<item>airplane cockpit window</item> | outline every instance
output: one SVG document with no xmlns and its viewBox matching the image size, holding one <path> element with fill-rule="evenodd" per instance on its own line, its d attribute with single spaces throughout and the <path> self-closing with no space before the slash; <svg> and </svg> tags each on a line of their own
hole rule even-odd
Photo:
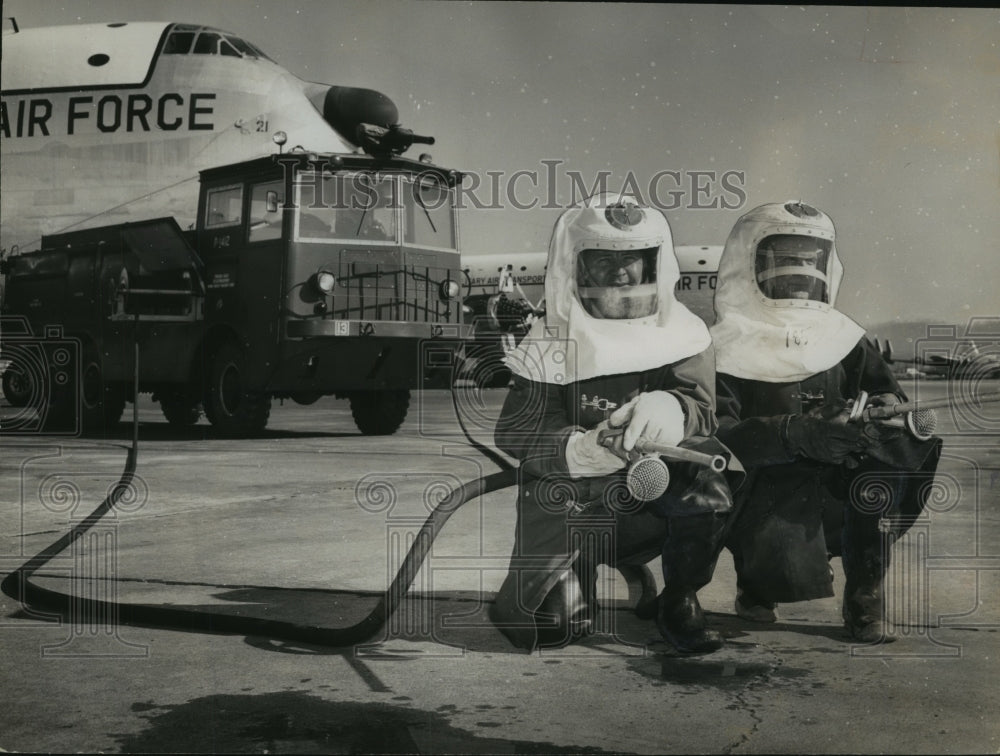
<svg viewBox="0 0 1000 756">
<path fill-rule="evenodd" d="M 224 37 L 219 44 L 219 54 L 236 57 L 243 57 L 239 51 L 227 40 Z"/>
<path fill-rule="evenodd" d="M 235 57 L 271 59 L 256 46 L 232 34 L 215 29 L 184 24 L 176 24 L 171 30 L 163 44 L 162 54 L 188 54 L 221 55 Z"/>
<path fill-rule="evenodd" d="M 251 57 L 258 57 L 268 59 L 266 55 L 258 48 L 251 44 L 237 37 L 227 36 L 227 40 L 233 44 L 243 55 Z"/>
<path fill-rule="evenodd" d="M 201 32 L 197 39 L 193 51 L 194 54 L 218 54 L 219 50 L 219 45 L 221 38 L 219 34 L 208 32 Z"/>
<path fill-rule="evenodd" d="M 185 54 L 189 52 L 195 36 L 194 32 L 184 32 L 174 31 L 168 36 L 163 49 L 163 54 Z"/>
</svg>

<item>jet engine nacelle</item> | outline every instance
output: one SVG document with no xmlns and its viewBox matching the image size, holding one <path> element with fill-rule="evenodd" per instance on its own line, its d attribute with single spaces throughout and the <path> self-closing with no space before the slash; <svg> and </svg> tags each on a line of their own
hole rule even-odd
<svg viewBox="0 0 1000 756">
<path fill-rule="evenodd" d="M 310 96 L 310 99 L 322 114 L 324 119 L 340 136 L 351 144 L 358 145 L 358 129 L 361 124 L 369 124 L 389 128 L 398 123 L 399 117 L 397 106 L 389 97 L 375 90 L 363 88 L 340 86 L 324 86 L 322 96 Z"/>
</svg>

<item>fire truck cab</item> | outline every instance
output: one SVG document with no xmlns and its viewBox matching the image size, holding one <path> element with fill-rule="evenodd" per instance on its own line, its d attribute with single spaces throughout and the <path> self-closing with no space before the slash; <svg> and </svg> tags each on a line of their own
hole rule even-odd
<svg viewBox="0 0 1000 756">
<path fill-rule="evenodd" d="M 393 434 L 406 417 L 411 389 L 423 387 L 430 372 L 448 370 L 468 333 L 463 317 L 455 172 L 392 154 L 320 154 L 289 152 L 202 171 L 197 227 L 183 232 L 171 217 L 43 237 L 41 250 L 7 259 L 4 316 L 26 320 L 31 335 L 4 339 L 0 346 L 15 384 L 7 399 L 39 404 L 39 416 L 78 419 L 74 427 L 94 428 L 117 422 L 134 385 L 134 342 L 139 344 L 138 391 L 152 392 L 170 423 L 184 425 L 198 421 L 202 407 L 210 422 L 225 435 L 245 435 L 265 428 L 273 397 L 310 404 L 325 394 L 348 398 L 357 427 L 365 434 Z M 78 341 L 69 381 L 56 385 L 50 363 L 45 370 L 32 370 L 25 350 L 43 335 Z"/>
</svg>

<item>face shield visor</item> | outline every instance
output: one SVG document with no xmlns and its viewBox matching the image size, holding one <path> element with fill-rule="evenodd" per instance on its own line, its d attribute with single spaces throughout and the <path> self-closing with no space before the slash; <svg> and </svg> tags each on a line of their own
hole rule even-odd
<svg viewBox="0 0 1000 756">
<path fill-rule="evenodd" d="M 832 245 L 830 241 L 809 236 L 789 234 L 779 234 L 765 237 L 759 242 L 755 255 L 755 276 L 758 287 L 765 297 L 774 300 L 807 300 L 830 304 L 830 254 Z"/>
<path fill-rule="evenodd" d="M 594 318 L 620 320 L 642 318 L 656 314 L 659 308 L 656 274 L 660 247 L 650 247 L 637 249 L 583 249 L 578 253 L 577 264 L 576 290 L 580 303 L 588 314 Z"/>
</svg>

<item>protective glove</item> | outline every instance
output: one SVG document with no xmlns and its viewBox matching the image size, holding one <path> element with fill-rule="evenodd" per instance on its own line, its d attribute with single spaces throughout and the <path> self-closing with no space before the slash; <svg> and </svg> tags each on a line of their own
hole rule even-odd
<svg viewBox="0 0 1000 756">
<path fill-rule="evenodd" d="M 681 496 L 676 505 L 670 508 L 669 515 L 674 516 L 693 515 L 714 512 L 722 513 L 731 511 L 733 507 L 733 497 L 729 486 L 722 473 L 704 466 L 699 466 L 693 482 Z"/>
<path fill-rule="evenodd" d="M 885 392 L 869 396 L 867 405 L 873 407 L 877 407 L 900 403 L 903 401 L 902 397 L 892 392 Z"/>
<path fill-rule="evenodd" d="M 679 401 L 673 394 L 665 391 L 653 391 L 640 394 L 613 412 L 607 421 L 612 428 L 626 426 L 622 440 L 622 445 L 625 451 L 631 451 L 640 439 L 667 446 L 676 446 L 684 439 L 685 419 L 683 410 Z"/>
<path fill-rule="evenodd" d="M 853 459 L 852 455 L 862 453 L 868 442 L 861 424 L 847 422 L 849 414 L 845 408 L 831 416 L 830 410 L 804 415 L 788 415 L 783 428 L 787 448 L 791 453 L 829 464 L 841 464 Z"/>
<path fill-rule="evenodd" d="M 903 428 L 888 425 L 884 422 L 876 420 L 863 423 L 863 430 L 867 442 L 864 454 L 892 465 L 898 455 L 898 448 L 894 451 L 897 441 L 906 435 Z M 903 402 L 904 398 L 890 392 L 870 396 L 867 403 L 868 407 L 880 407 Z"/>
<path fill-rule="evenodd" d="M 602 476 L 613 473 L 625 467 L 626 463 L 625 458 L 601 443 L 600 434 L 609 427 L 606 419 L 593 429 L 585 432 L 577 431 L 570 435 L 567 444 L 565 454 L 568 470 L 571 478 Z"/>
</svg>

